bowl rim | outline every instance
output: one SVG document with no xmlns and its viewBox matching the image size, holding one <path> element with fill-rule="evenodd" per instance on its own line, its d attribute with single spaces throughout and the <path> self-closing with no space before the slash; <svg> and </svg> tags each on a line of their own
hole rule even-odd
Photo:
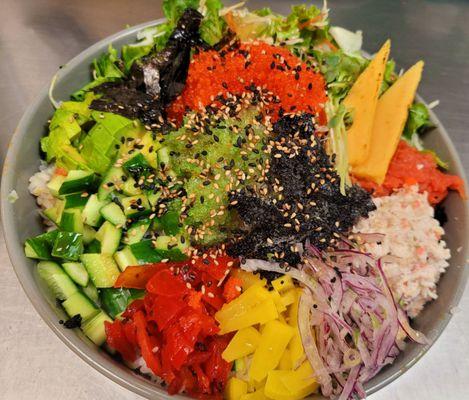
<svg viewBox="0 0 469 400">
<path fill-rule="evenodd" d="M 15 186 L 13 175 L 9 166 L 20 151 L 21 143 L 28 134 L 25 128 L 30 118 L 34 115 L 43 98 L 48 96 L 50 85 L 46 85 L 39 93 L 26 109 L 19 122 L 10 140 L 2 171 L 2 180 L 0 193 L 1 199 L 1 217 L 6 247 L 13 268 L 19 282 L 32 305 L 43 320 L 63 343 L 89 365 L 108 378 L 129 390 L 146 398 L 187 399 L 185 395 L 171 396 L 162 388 L 134 374 L 129 370 L 125 375 L 109 356 L 98 358 L 78 335 L 73 332 L 64 330 L 57 322 L 57 317 L 43 296 L 17 265 L 26 262 L 22 247 L 15 239 L 13 233 L 15 226 L 12 209 L 12 205 L 8 200 L 8 195 Z M 64 65 L 68 67 L 79 67 L 88 54 L 92 53 L 108 45 L 121 38 L 135 34 L 143 29 L 163 23 L 165 19 L 161 18 L 149 21 L 124 29 L 104 38 L 85 49 Z M 421 359 L 442 334 L 452 317 L 452 313 L 446 313 L 445 317 L 434 328 L 437 332 L 431 344 L 422 347 L 421 351 L 401 368 L 391 375 L 368 387 L 366 391 L 368 396 L 379 390 L 399 377 Z M 452 159 L 453 169 L 457 175 L 463 179 L 467 188 L 467 181 L 465 171 L 460 158 L 448 133 L 443 125 L 434 112 L 430 109 L 430 118 L 444 142 Z M 465 267 L 452 298 L 453 307 L 457 305 L 460 301 L 469 277 L 469 270 Z M 59 80 L 62 70 L 65 76 L 68 68 L 64 68 L 56 74 Z M 467 215 L 469 215 L 469 204 L 466 200 L 464 206 Z M 417 94 L 417 100 L 426 104 L 424 100 Z M 467 255 L 468 246 L 466 242 L 464 249 Z"/>
</svg>

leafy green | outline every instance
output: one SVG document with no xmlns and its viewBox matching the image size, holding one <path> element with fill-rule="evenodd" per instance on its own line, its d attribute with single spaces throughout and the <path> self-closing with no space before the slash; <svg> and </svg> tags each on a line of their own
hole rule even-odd
<svg viewBox="0 0 469 400">
<path fill-rule="evenodd" d="M 417 134 L 422 132 L 423 130 L 432 126 L 428 109 L 423 103 L 414 103 L 410 108 L 408 118 L 404 129 L 403 136 L 408 139 L 410 139 L 415 132 Z"/>
<path fill-rule="evenodd" d="M 95 78 L 123 78 L 124 74 L 119 67 L 118 64 L 120 60 L 118 56 L 117 50 L 112 47 L 112 45 L 109 45 L 108 52 L 103 54 L 99 57 L 93 61 L 94 75 Z"/>
<path fill-rule="evenodd" d="M 189 8 L 198 9 L 199 5 L 199 0 L 164 0 L 162 6 L 163 11 L 166 18 L 172 29 L 175 25 L 176 27 L 177 22 L 183 13 L 185 9 Z"/>
<path fill-rule="evenodd" d="M 329 96 L 340 101 L 345 97 L 360 74 L 365 69 L 369 62 L 368 60 L 362 57 L 356 57 L 347 55 L 341 50 L 325 52 L 315 50 L 313 52 L 316 58 L 319 62 L 319 67 L 325 78 L 327 84 Z"/>
<path fill-rule="evenodd" d="M 223 5 L 220 0 L 200 0 L 199 10 L 204 16 L 200 28 L 200 34 L 202 39 L 210 45 L 213 45 L 217 43 L 222 39 L 226 23 L 225 25 L 224 19 L 220 17 L 219 13 Z"/>
</svg>

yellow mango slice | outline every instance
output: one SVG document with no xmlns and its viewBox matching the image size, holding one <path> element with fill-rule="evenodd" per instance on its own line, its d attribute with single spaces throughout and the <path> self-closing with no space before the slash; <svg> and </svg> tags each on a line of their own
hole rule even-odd
<svg viewBox="0 0 469 400">
<path fill-rule="evenodd" d="M 234 377 L 233 377 L 228 380 L 228 381 L 225 388 L 224 396 L 226 400 L 238 400 L 244 395 L 247 393 L 248 386 L 246 382 L 238 378 Z"/>
<path fill-rule="evenodd" d="M 216 320 L 218 321 L 221 329 L 220 334 L 239 330 L 260 323 L 265 323 L 278 317 L 278 312 L 270 292 L 263 287 L 255 285 L 249 288 L 237 298 L 229 303 L 225 304 L 215 315 Z"/>
<path fill-rule="evenodd" d="M 259 345 L 254 354 L 249 372 L 249 378 L 259 382 L 267 376 L 268 372 L 276 368 L 293 334 L 293 328 L 277 320 L 274 320 L 267 323 L 264 329 L 260 339 Z"/>
<path fill-rule="evenodd" d="M 270 293 L 275 304 L 277 308 L 277 310 L 279 314 L 284 312 L 285 310 L 286 312 L 286 306 L 285 306 L 279 293 L 275 290 L 274 290 L 270 292 Z"/>
<path fill-rule="evenodd" d="M 294 289 L 296 293 L 296 297 L 294 301 L 291 305 L 288 312 L 288 321 L 289 325 L 293 327 L 297 327 L 298 325 L 298 312 L 299 300 L 301 295 L 302 289 L 296 288 L 298 289 Z"/>
<path fill-rule="evenodd" d="M 254 352 L 258 346 L 261 335 L 255 328 L 251 327 L 247 327 L 238 331 L 233 337 L 228 345 L 222 354 L 222 357 L 225 361 L 230 362 L 240 358 L 248 355 Z"/>
<path fill-rule="evenodd" d="M 305 362 L 295 371 L 274 370 L 269 372 L 264 390 L 265 395 L 269 398 L 275 400 L 299 400 L 317 391 L 319 385 L 313 377 L 313 372 L 308 362 Z"/>
<path fill-rule="evenodd" d="M 355 166 L 365 162 L 369 153 L 375 112 L 377 105 L 380 88 L 383 80 L 385 68 L 388 58 L 390 50 L 390 41 L 388 39 L 364 71 L 360 75 L 348 94 L 343 103 L 348 110 L 352 111 L 353 117 L 353 124 L 349 129 L 347 135 L 348 159 L 350 166 Z"/>
<path fill-rule="evenodd" d="M 277 292 L 281 293 L 287 290 L 294 288 L 294 284 L 292 278 L 288 275 L 284 275 L 272 281 L 271 283 L 273 287 Z"/>
<path fill-rule="evenodd" d="M 384 181 L 389 165 L 398 145 L 399 141 L 407 120 L 409 109 L 415 97 L 416 91 L 421 78 L 424 64 L 423 61 L 419 61 L 397 80 L 380 98 L 378 102 L 375 114 L 369 154 L 366 160 L 352 169 L 354 175 L 360 177 L 369 179 L 379 184 Z"/>
<path fill-rule="evenodd" d="M 242 396 L 241 396 L 240 400 L 268 400 L 264 393 L 264 389 L 262 388 L 250 393 L 248 393 Z"/>
</svg>

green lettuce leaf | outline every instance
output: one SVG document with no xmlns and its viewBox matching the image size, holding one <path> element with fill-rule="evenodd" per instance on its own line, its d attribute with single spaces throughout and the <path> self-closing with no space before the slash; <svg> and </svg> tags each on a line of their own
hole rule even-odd
<svg viewBox="0 0 469 400">
<path fill-rule="evenodd" d="M 213 45 L 217 43 L 222 39 L 224 31 L 226 25 L 223 19 L 219 16 L 219 12 L 223 6 L 220 0 L 201 0 L 199 6 L 199 11 L 205 16 L 201 23 L 200 30 L 201 38 L 210 45 Z"/>
<path fill-rule="evenodd" d="M 426 106 L 422 103 L 414 103 L 410 108 L 408 118 L 404 129 L 403 136 L 408 139 L 410 139 L 415 132 L 417 134 L 422 132 L 424 130 L 433 126 L 430 120 L 429 112 Z"/>
<path fill-rule="evenodd" d="M 164 14 L 168 21 L 170 26 L 173 28 L 177 23 L 177 22 L 183 13 L 185 9 L 190 8 L 198 9 L 199 5 L 199 0 L 164 0 L 162 7 Z"/>
</svg>

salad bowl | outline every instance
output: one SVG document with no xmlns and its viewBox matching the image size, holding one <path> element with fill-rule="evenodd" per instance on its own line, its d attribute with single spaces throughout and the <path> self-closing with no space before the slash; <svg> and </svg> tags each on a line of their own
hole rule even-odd
<svg viewBox="0 0 469 400">
<path fill-rule="evenodd" d="M 29 107 L 22 118 L 12 138 L 2 173 L 1 202 L 1 215 L 7 248 L 18 279 L 34 307 L 50 328 L 67 346 L 92 367 L 117 383 L 146 398 L 171 398 L 164 389 L 116 361 L 104 350 L 97 347 L 78 330 L 67 330 L 58 322 L 66 316 L 44 287 L 34 272 L 34 261 L 26 258 L 23 251 L 24 239 L 41 233 L 42 224 L 36 208 L 35 199 L 28 193 L 28 180 L 37 170 L 40 164 L 39 141 L 44 134 L 47 122 L 53 111 L 47 86 Z M 445 239 L 452 254 L 450 266 L 439 282 L 439 298 L 428 305 L 413 322 L 414 327 L 425 334 L 429 340 L 428 346 L 409 343 L 405 351 L 401 353 L 392 365 L 385 368 L 365 386 L 367 394 L 375 392 L 397 378 L 414 365 L 427 351 L 445 329 L 463 293 L 468 276 L 468 272 L 464 265 L 468 256 L 469 210 L 466 202 L 452 192 L 445 201 L 444 206 L 448 219 L 445 225 Z M 138 31 L 163 22 L 155 20 L 121 31 L 93 45 L 61 68 L 54 79 L 53 96 L 56 100 L 66 100 L 68 94 L 81 87 L 89 80 L 89 66 L 94 58 L 106 50 L 111 43 L 118 50 L 125 44 L 133 42 Z M 425 136 L 424 142 L 428 148 L 437 149 L 440 156 L 449 163 L 450 172 L 464 178 L 464 171 L 460 160 L 447 132 L 434 113 L 430 111 L 431 120 L 435 128 Z M 11 195 L 14 190 L 18 196 L 15 202 Z"/>
</svg>

